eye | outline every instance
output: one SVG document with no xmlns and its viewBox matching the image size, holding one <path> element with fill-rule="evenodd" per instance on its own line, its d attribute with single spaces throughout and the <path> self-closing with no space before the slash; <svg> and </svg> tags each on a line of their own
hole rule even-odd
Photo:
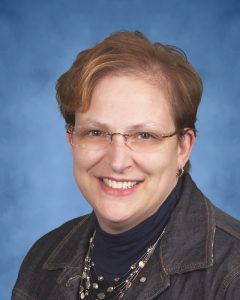
<svg viewBox="0 0 240 300">
<path fill-rule="evenodd" d="M 138 134 L 137 132 L 137 136 L 139 139 L 148 140 L 154 138 L 155 138 L 153 134 L 148 132 L 139 132 Z"/>
<path fill-rule="evenodd" d="M 85 132 L 85 135 L 92 136 L 93 137 L 97 137 L 105 135 L 104 134 L 104 132 L 100 130 L 95 129 L 93 130 L 89 130 Z"/>
</svg>

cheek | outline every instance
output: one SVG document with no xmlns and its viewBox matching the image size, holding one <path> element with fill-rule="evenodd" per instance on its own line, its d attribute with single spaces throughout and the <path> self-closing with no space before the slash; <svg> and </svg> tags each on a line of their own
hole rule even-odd
<svg viewBox="0 0 240 300">
<path fill-rule="evenodd" d="M 79 149 L 73 152 L 73 158 L 74 172 L 75 176 L 83 176 L 87 173 L 91 172 L 92 169 L 101 161 L 102 157 L 102 152 L 96 151 L 79 151 Z"/>
<path fill-rule="evenodd" d="M 73 156 L 73 165 L 74 177 L 77 184 L 81 192 L 86 199 L 89 198 L 89 191 L 91 191 L 91 171 L 93 167 L 95 164 L 96 159 L 96 155 L 94 156 L 88 154 L 90 153 L 85 153 L 81 151 L 76 152 L 76 150 Z"/>
<path fill-rule="evenodd" d="M 169 148 L 159 150 L 158 152 L 152 153 L 148 153 L 148 154 L 138 158 L 138 160 L 136 160 L 136 163 L 141 170 L 150 175 L 160 175 L 165 172 L 174 172 L 176 171 L 177 163 L 177 150 L 176 148 L 168 147 Z"/>
</svg>

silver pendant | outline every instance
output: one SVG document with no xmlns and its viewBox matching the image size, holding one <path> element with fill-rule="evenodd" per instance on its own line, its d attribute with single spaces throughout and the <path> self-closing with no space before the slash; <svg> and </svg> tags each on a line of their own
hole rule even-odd
<svg viewBox="0 0 240 300">
<path fill-rule="evenodd" d="M 89 289 L 91 285 L 90 283 L 90 279 L 91 278 L 87 277 L 86 284 L 86 288 Z"/>
<path fill-rule="evenodd" d="M 126 282 L 126 289 L 129 289 L 131 287 L 132 283 L 128 280 L 124 281 Z"/>
<path fill-rule="evenodd" d="M 98 284 L 94 282 L 93 284 L 93 288 L 96 289 L 98 289 Z"/>
<path fill-rule="evenodd" d="M 115 280 L 113 281 L 118 282 L 120 279 L 120 277 L 117 277 L 113 279 Z"/>
<path fill-rule="evenodd" d="M 141 269 L 144 268 L 145 264 L 143 261 L 140 261 L 138 264 L 138 265 Z"/>
<path fill-rule="evenodd" d="M 114 287 L 111 286 L 107 288 L 107 292 L 111 293 L 112 291 L 113 293 Z"/>
<path fill-rule="evenodd" d="M 102 292 L 97 295 L 98 299 L 104 299 L 105 298 L 105 294 Z"/>
</svg>

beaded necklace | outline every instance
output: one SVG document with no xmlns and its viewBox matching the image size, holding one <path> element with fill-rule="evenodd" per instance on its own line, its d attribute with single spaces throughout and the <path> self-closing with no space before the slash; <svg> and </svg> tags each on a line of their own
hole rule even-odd
<svg viewBox="0 0 240 300">
<path fill-rule="evenodd" d="M 112 299 L 122 299 L 124 296 L 126 291 L 131 287 L 133 283 L 152 255 L 158 243 L 163 235 L 165 231 L 164 229 L 161 234 L 158 238 L 154 244 L 147 248 L 146 252 L 133 264 L 132 264 L 127 272 L 120 278 L 116 276 L 111 284 L 104 282 L 104 277 L 100 275 L 98 276 L 94 276 L 94 267 L 95 265 L 91 257 L 91 251 L 94 246 L 94 239 L 96 232 L 95 230 L 93 234 L 89 241 L 89 246 L 84 261 L 83 271 L 81 277 L 79 292 L 79 300 L 87 299 L 91 299 L 91 295 L 95 300 Z M 140 282 L 144 282 L 148 279 L 144 276 L 140 277 Z"/>
</svg>

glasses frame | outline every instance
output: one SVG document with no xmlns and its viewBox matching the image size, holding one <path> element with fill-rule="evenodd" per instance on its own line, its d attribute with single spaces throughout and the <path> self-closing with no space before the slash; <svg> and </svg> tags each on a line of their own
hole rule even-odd
<svg viewBox="0 0 240 300">
<path fill-rule="evenodd" d="M 107 131 L 103 131 L 104 135 L 108 137 L 110 137 L 109 140 L 109 146 L 112 142 L 113 138 L 113 136 L 118 135 L 120 135 L 124 137 L 124 142 L 129 148 L 133 150 L 129 144 L 126 142 L 128 142 L 128 138 L 134 135 L 135 134 L 127 134 L 116 132 L 112 133 Z M 161 134 L 161 136 L 159 140 L 172 137 L 176 135 L 179 135 L 179 137 L 183 137 L 189 130 L 193 130 L 195 134 L 195 132 L 194 129 L 190 128 L 182 128 L 184 129 L 179 129 L 174 131 L 173 133 L 167 134 Z M 74 127 L 72 124 L 66 124 L 66 133 L 70 134 L 72 136 L 74 133 L 75 128 Z M 71 145 L 81 148 L 81 146 L 77 145 L 72 142 L 72 138 L 71 139 Z M 84 148 L 83 146 L 82 148 Z"/>
</svg>

